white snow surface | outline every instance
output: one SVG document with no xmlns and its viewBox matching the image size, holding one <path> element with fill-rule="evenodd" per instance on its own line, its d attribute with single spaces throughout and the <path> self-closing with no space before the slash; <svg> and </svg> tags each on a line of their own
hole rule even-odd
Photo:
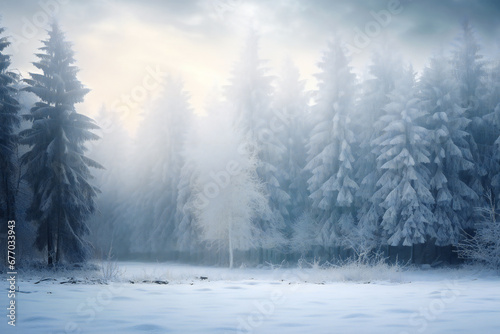
<svg viewBox="0 0 500 334">
<path fill-rule="evenodd" d="M 476 268 L 456 269 L 423 269 L 365 268 L 355 266 L 325 269 L 240 268 L 232 269 L 191 266 L 168 263 L 145 263 L 121 262 L 119 275 L 106 284 L 96 284 L 94 279 L 99 277 L 99 272 L 18 273 L 19 291 L 16 295 L 16 327 L 9 326 L 6 319 L 7 293 L 8 287 L 5 279 L 1 282 L 3 318 L 0 324 L 0 333 L 249 333 L 405 333 L 500 333 L 500 275 Z M 67 283 L 69 276 L 81 281 L 75 284 Z M 39 282 L 43 277 L 56 279 Z M 155 279 L 169 284 L 156 284 Z"/>
</svg>

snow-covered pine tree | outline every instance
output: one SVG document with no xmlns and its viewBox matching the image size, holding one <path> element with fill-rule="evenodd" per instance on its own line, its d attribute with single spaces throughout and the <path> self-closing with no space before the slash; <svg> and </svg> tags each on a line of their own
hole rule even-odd
<svg viewBox="0 0 500 334">
<path fill-rule="evenodd" d="M 308 210 L 306 211 L 295 221 L 292 227 L 292 237 L 290 241 L 290 250 L 300 255 L 300 258 L 304 259 L 308 257 L 316 258 L 318 252 L 321 248 L 323 241 L 321 238 L 321 226 Z M 314 252 L 312 254 L 308 253 L 312 251 Z"/>
<path fill-rule="evenodd" d="M 177 188 L 178 194 L 177 202 L 176 219 L 177 224 L 174 231 L 176 243 L 176 250 L 180 252 L 190 260 L 201 251 L 199 233 L 196 223 L 196 218 L 194 212 L 195 195 L 192 191 L 196 185 L 197 179 L 195 167 L 193 161 L 189 160 L 186 159 L 181 171 L 180 178 Z"/>
<path fill-rule="evenodd" d="M 189 260 L 199 259 L 199 257 L 204 250 L 201 243 L 200 232 L 197 225 L 195 211 L 195 204 L 197 194 L 195 188 L 198 183 L 199 171 L 196 161 L 193 157 L 193 149 L 199 146 L 200 134 L 201 129 L 197 125 L 203 128 L 203 124 L 200 125 L 201 122 L 196 122 L 194 117 L 189 128 L 183 148 L 182 154 L 184 163 L 181 172 L 177 188 L 178 193 L 176 219 L 177 223 L 174 231 L 176 243 L 176 250 L 180 252 L 182 258 Z M 208 114 L 217 113 L 218 105 L 214 103 L 207 106 Z M 208 136 L 217 134 L 212 133 L 207 133 Z"/>
<path fill-rule="evenodd" d="M 277 116 L 273 113 L 272 104 L 272 88 L 271 83 L 272 79 L 267 73 L 267 69 L 262 65 L 266 62 L 258 57 L 258 37 L 255 31 L 251 29 L 240 59 L 235 67 L 230 85 L 227 89 L 227 98 L 236 116 L 235 123 L 244 130 L 244 134 L 258 146 L 258 166 L 257 170 L 258 176 L 265 185 L 272 213 L 271 215 L 259 217 L 261 228 L 267 231 L 266 236 L 269 243 L 263 241 L 262 248 L 277 251 L 281 245 L 276 243 L 285 226 L 285 222 L 289 217 L 288 209 L 291 197 L 281 188 L 280 181 L 287 178 L 283 165 L 283 157 L 286 151 L 285 145 L 281 142 L 277 132 L 273 125 Z M 261 252 L 261 261 L 265 260 Z M 281 244 L 285 239 L 281 238 Z"/>
<path fill-rule="evenodd" d="M 481 54 L 480 55 L 481 48 L 475 36 L 474 30 L 469 21 L 462 22 L 462 29 L 460 35 L 457 37 L 451 59 L 452 69 L 454 77 L 457 81 L 460 100 L 463 108 L 466 108 L 466 116 L 470 119 L 477 117 L 481 117 L 483 112 L 481 99 L 485 93 L 485 89 L 484 85 L 486 77 L 485 67 L 486 63 Z"/>
<path fill-rule="evenodd" d="M 285 145 L 286 151 L 282 159 L 283 165 L 278 167 L 284 172 L 279 175 L 284 178 L 279 180 L 281 187 L 290 197 L 290 201 L 287 208 L 289 216 L 288 221 L 286 221 L 286 236 L 291 237 L 292 224 L 308 210 L 308 200 L 307 179 L 304 171 L 307 155 L 306 148 L 306 144 L 309 131 L 309 109 L 308 104 L 310 95 L 305 92 L 305 82 L 300 79 L 300 75 L 297 68 L 289 58 L 284 63 L 281 73 L 277 81 L 277 86 L 273 101 L 273 108 L 275 115 L 273 122 L 276 128 L 275 133 L 280 137 L 280 141 Z"/>
<path fill-rule="evenodd" d="M 486 87 L 485 102 L 486 109 L 490 111 L 495 110 L 499 106 L 500 102 L 500 59 L 495 59 L 497 60 L 491 62 L 487 74 Z"/>
<path fill-rule="evenodd" d="M 85 142 L 99 139 L 92 131 L 99 128 L 92 119 L 76 111 L 75 104 L 82 102 L 89 90 L 83 86 L 76 76 L 78 69 L 72 65 L 75 61 L 70 43 L 66 41 L 63 33 L 57 24 L 53 23 L 47 40 L 42 41 L 41 53 L 37 54 L 39 61 L 33 64 L 43 73 L 30 73 L 31 79 L 25 80 L 28 85 L 25 90 L 34 93 L 40 99 L 25 117 L 33 122 L 32 127 L 20 133 L 20 143 L 30 146 L 30 150 L 21 157 L 21 161 L 25 168 L 24 176 L 33 190 L 33 199 L 27 213 L 27 219 L 36 223 L 38 227 L 36 245 L 40 251 L 46 249 L 48 264 L 59 263 L 64 260 L 71 262 L 77 262 L 85 260 L 89 253 L 89 244 L 85 237 L 89 231 L 86 221 L 95 209 L 95 199 L 99 190 L 89 182 L 92 177 L 89 167 L 102 168 L 100 164 L 85 156 Z"/>
<path fill-rule="evenodd" d="M 484 118 L 488 124 L 492 125 L 492 136 L 495 140 L 491 148 L 492 149 L 491 158 L 490 160 L 485 160 L 490 163 L 487 167 L 488 174 L 491 179 L 491 183 L 490 185 L 492 192 L 493 202 L 499 205 L 500 203 L 500 60 L 496 60 L 496 65 L 491 68 L 488 74 L 486 101 L 486 107 L 489 112 Z"/>
<path fill-rule="evenodd" d="M 131 201 L 124 213 L 129 225 L 134 226 L 135 232 L 134 242 L 132 246 L 134 252 L 166 255 L 175 249 L 174 230 L 178 223 L 176 217 L 178 192 L 177 188 L 183 164 L 182 151 L 189 123 L 192 116 L 192 110 L 189 104 L 189 96 L 184 90 L 184 85 L 181 80 L 170 77 L 165 80 L 165 86 L 161 96 L 153 105 L 147 113 L 139 128 L 136 136 L 134 160 L 133 164 L 135 168 L 135 182 Z"/>
<path fill-rule="evenodd" d="M 18 76 L 9 70 L 11 56 L 4 54 L 4 50 L 11 44 L 6 37 L 0 37 L 0 204 L 0 233 L 7 233 L 7 221 L 16 219 L 16 181 L 18 173 L 18 167 L 16 151 L 17 147 L 17 139 L 16 130 L 20 123 L 18 112 L 20 108 L 19 104 L 16 98 L 17 91 L 15 85 L 18 80 Z M 0 35 L 4 33 L 5 28 L 0 28 Z"/>
<path fill-rule="evenodd" d="M 387 43 L 384 46 L 374 52 L 369 70 L 369 77 L 363 85 L 361 98 L 356 108 L 354 123 L 359 142 L 358 157 L 355 167 L 356 171 L 356 178 L 359 188 L 355 198 L 357 211 L 358 225 L 357 230 L 351 238 L 363 243 L 363 252 L 379 247 L 382 243 L 380 223 L 383 213 L 380 198 L 375 197 L 376 184 L 380 177 L 382 171 L 377 168 L 376 154 L 372 152 L 374 139 L 381 135 L 382 131 L 376 122 L 385 114 L 384 106 L 389 102 L 388 94 L 394 90 L 396 80 L 404 70 L 399 57 Z"/>
<path fill-rule="evenodd" d="M 421 101 L 421 107 L 428 115 L 426 119 L 426 127 L 431 131 L 430 140 L 431 163 L 429 167 L 430 173 L 430 189 L 433 195 L 435 203 L 433 210 L 435 219 L 434 230 L 436 234 L 436 246 L 454 245 L 458 242 L 461 231 L 469 220 L 473 210 L 473 205 L 477 200 L 477 194 L 461 179 L 461 174 L 468 173 L 474 168 L 474 164 L 468 140 L 466 129 L 470 121 L 465 116 L 465 108 L 460 107 L 460 99 L 458 95 L 457 83 L 452 74 L 448 60 L 442 56 L 435 56 L 430 61 L 429 66 L 425 68 L 419 83 L 419 97 Z"/>
<path fill-rule="evenodd" d="M 15 201 L 16 211 L 16 217 L 18 221 L 26 223 L 16 225 L 16 249 L 27 258 L 37 258 L 40 254 L 38 248 L 34 247 L 37 230 L 37 226 L 27 222 L 26 213 L 31 203 L 33 194 L 29 184 L 26 179 L 22 177 L 25 166 L 23 167 L 19 158 L 30 149 L 28 146 L 19 143 L 16 154 L 17 156 L 16 163 L 18 167 L 16 179 L 16 197 Z M 38 97 L 34 94 L 24 91 L 25 83 L 20 81 L 15 86 L 17 90 L 16 98 L 19 103 L 20 110 L 18 111 L 18 115 L 29 114 L 32 106 L 39 101 Z M 19 132 L 32 127 L 32 122 L 21 117 L 18 131 L 18 143 L 20 138 Z"/>
<path fill-rule="evenodd" d="M 476 206 L 486 206 L 484 199 L 485 187 L 488 187 L 491 182 L 488 177 L 488 163 L 491 158 L 493 143 L 496 138 L 493 138 L 491 124 L 486 123 L 483 117 L 488 113 L 483 102 L 484 100 L 485 88 L 484 84 L 486 79 L 485 64 L 483 57 L 480 53 L 480 46 L 475 36 L 474 31 L 471 25 L 468 21 L 464 21 L 462 25 L 462 30 L 456 42 L 451 61 L 454 77 L 457 82 L 461 107 L 466 109 L 466 117 L 471 121 L 466 130 L 471 134 L 468 138 L 470 147 L 474 160 L 474 168 L 470 171 L 468 176 L 465 180 L 468 185 L 479 195 L 478 202 L 473 204 Z M 468 223 L 472 227 L 472 221 Z"/>
<path fill-rule="evenodd" d="M 359 185 L 354 180 L 353 169 L 354 157 L 351 151 L 354 139 L 350 118 L 355 108 L 356 78 L 349 65 L 349 61 L 342 49 L 340 39 L 335 39 L 329 46 L 318 66 L 322 72 L 316 75 L 318 82 L 318 90 L 315 97 L 317 102 L 312 108 L 311 115 L 313 126 L 308 145 L 308 161 L 305 168 L 310 172 L 311 176 L 308 180 L 308 187 L 312 204 L 313 217 L 321 227 L 321 238 L 323 247 L 328 248 L 341 245 L 339 237 L 348 234 L 355 227 L 354 197 Z"/>
<path fill-rule="evenodd" d="M 381 224 L 383 230 L 384 242 L 391 246 L 412 246 L 416 244 L 423 243 L 430 238 L 435 237 L 434 227 L 434 217 L 431 210 L 434 203 L 434 199 L 430 191 L 428 163 L 430 163 L 429 140 L 430 132 L 419 123 L 426 114 L 420 109 L 415 87 L 415 75 L 411 66 L 402 73 L 396 83 L 396 87 L 389 95 L 389 102 L 384 108 L 385 113 L 376 124 L 382 131 L 381 135 L 373 140 L 374 150 L 377 156 L 377 169 L 382 173 L 376 184 L 377 190 L 373 195 L 384 211 Z"/>
</svg>

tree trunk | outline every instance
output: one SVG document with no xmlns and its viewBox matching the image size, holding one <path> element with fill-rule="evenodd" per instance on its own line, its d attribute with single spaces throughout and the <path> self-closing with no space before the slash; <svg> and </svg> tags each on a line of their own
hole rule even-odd
<svg viewBox="0 0 500 334">
<path fill-rule="evenodd" d="M 51 229 L 50 223 L 47 223 L 47 248 L 48 262 L 48 266 L 52 266 L 53 264 L 53 255 L 54 251 L 53 246 L 52 230 Z"/>
<path fill-rule="evenodd" d="M 63 198 L 62 189 L 62 160 L 63 152 L 62 141 L 60 138 L 59 142 L 57 154 L 57 167 L 55 171 L 56 175 L 57 188 L 57 201 L 58 199 L 57 208 L 57 223 L 56 221 L 57 227 L 56 240 L 55 244 L 56 246 L 56 250 L 55 263 L 58 264 L 61 258 L 62 249 L 61 244 L 63 239 L 61 235 L 62 230 L 61 226 L 62 224 L 61 219 L 62 221 L 62 202 Z M 59 135 L 62 137 L 62 130 L 60 129 Z"/>
<path fill-rule="evenodd" d="M 230 223 L 229 228 L 229 238 L 228 242 L 229 250 L 229 268 L 233 268 L 233 253 L 232 236 L 232 226 Z"/>
<path fill-rule="evenodd" d="M 62 242 L 63 238 L 60 235 L 61 231 L 60 224 L 59 222 L 57 230 L 57 239 L 56 248 L 55 263 L 58 264 L 60 263 L 61 258 L 62 246 Z"/>
<path fill-rule="evenodd" d="M 58 188 L 58 198 L 59 204 L 58 202 L 57 217 L 57 224 L 56 243 L 55 241 L 56 249 L 55 260 L 55 264 L 59 264 L 61 259 L 62 253 L 62 247 L 63 237 L 61 236 L 62 232 L 62 226 L 61 228 L 62 222 L 61 206 L 62 200 L 62 193 L 60 185 Z"/>
</svg>

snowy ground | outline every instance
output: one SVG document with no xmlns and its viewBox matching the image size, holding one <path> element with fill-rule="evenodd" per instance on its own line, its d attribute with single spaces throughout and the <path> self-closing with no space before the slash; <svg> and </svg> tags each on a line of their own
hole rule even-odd
<svg viewBox="0 0 500 334">
<path fill-rule="evenodd" d="M 402 271 L 373 269 L 369 270 L 354 267 L 339 269 L 229 269 L 186 266 L 171 264 L 120 263 L 120 276 L 108 285 L 92 283 L 99 273 L 77 273 L 84 282 L 73 283 L 67 278 L 75 274 L 68 271 L 56 277 L 47 273 L 18 275 L 19 291 L 17 295 L 17 324 L 15 328 L 8 326 L 5 315 L 0 324 L 0 333 L 264 333 L 500 333 L 500 276 L 472 269 L 406 270 Z M 7 285 L 4 279 L 0 286 L 5 295 L 1 297 L 3 306 L 7 305 Z M 40 282 L 40 278 L 56 278 Z"/>
</svg>

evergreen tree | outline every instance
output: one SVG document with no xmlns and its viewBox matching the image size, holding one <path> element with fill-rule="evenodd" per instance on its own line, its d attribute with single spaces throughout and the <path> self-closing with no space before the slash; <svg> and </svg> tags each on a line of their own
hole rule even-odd
<svg viewBox="0 0 500 334">
<path fill-rule="evenodd" d="M 24 175 L 33 191 L 33 199 L 27 213 L 28 220 L 35 222 L 38 226 L 36 245 L 40 251 L 47 249 L 48 264 L 59 263 L 64 259 L 70 262 L 84 261 L 89 252 L 89 244 L 84 237 L 89 231 L 86 220 L 95 211 L 95 199 L 99 190 L 88 181 L 92 178 L 89 167 L 102 168 L 99 164 L 85 156 L 85 142 L 99 139 L 91 130 L 99 129 L 93 120 L 76 111 L 75 104 L 82 102 L 89 90 L 85 88 L 76 77 L 78 69 L 72 65 L 75 61 L 70 43 L 65 41 L 64 34 L 55 22 L 51 27 L 48 38 L 40 49 L 42 53 L 36 54 L 40 61 L 33 63 L 43 74 L 30 73 L 31 79 L 25 79 L 29 86 L 25 90 L 33 93 L 41 99 L 32 107 L 31 113 L 25 117 L 33 122 L 32 127 L 20 133 L 22 143 L 30 146 L 30 150 L 21 157 L 22 164 L 26 167 Z"/>
<path fill-rule="evenodd" d="M 462 25 L 462 31 L 457 39 L 455 47 L 453 51 L 451 60 L 454 77 L 457 82 L 460 101 L 460 106 L 466 109 L 466 117 L 471 121 L 466 130 L 471 134 L 468 138 L 470 147 L 474 160 L 474 167 L 468 174 L 464 181 L 479 195 L 478 199 L 482 201 L 485 193 L 484 187 L 489 187 L 490 181 L 488 177 L 488 170 L 489 160 L 491 159 L 493 143 L 495 139 L 492 135 L 493 128 L 483 118 L 488 112 L 484 104 L 485 87 L 484 85 L 486 77 L 485 66 L 485 62 L 480 52 L 480 46 L 476 39 L 472 26 L 467 20 Z M 484 201 L 474 203 L 475 206 L 483 206 L 487 204 Z"/>
<path fill-rule="evenodd" d="M 407 246 L 422 243 L 436 235 L 433 229 L 434 218 L 431 210 L 434 200 L 430 191 L 428 163 L 430 163 L 429 140 L 429 131 L 419 124 L 425 114 L 419 107 L 418 100 L 415 95 L 415 83 L 413 69 L 411 65 L 397 82 L 396 87 L 389 95 L 389 102 L 384 108 L 385 113 L 377 123 L 376 127 L 382 129 L 382 133 L 373 141 L 374 151 L 377 155 L 377 169 L 382 173 L 376 184 L 377 190 L 373 195 L 375 202 L 379 202 L 383 210 L 381 225 L 385 242 L 392 246 L 402 245 Z"/>
<path fill-rule="evenodd" d="M 488 72 L 487 73 L 486 87 L 485 100 L 484 105 L 485 103 L 486 110 L 492 111 L 496 109 L 500 103 L 500 59 L 498 59 L 494 62 L 492 62 Z"/>
<path fill-rule="evenodd" d="M 39 101 L 37 96 L 22 89 L 27 86 L 22 80 L 14 85 L 17 90 L 16 98 L 19 103 L 19 109 L 18 114 L 20 117 L 20 123 L 17 132 L 17 136 L 18 142 L 15 162 L 16 166 L 15 185 L 16 199 L 15 197 L 16 219 L 21 223 L 16 225 L 16 249 L 27 258 L 35 258 L 40 255 L 39 251 L 33 246 L 35 242 L 37 229 L 35 225 L 27 222 L 26 213 L 31 203 L 33 194 L 26 179 L 22 177 L 26 168 L 21 165 L 20 157 L 29 150 L 29 147 L 21 144 L 19 133 L 20 132 L 31 127 L 32 123 L 28 120 L 24 119 L 21 115 L 29 114 L 32 106 Z"/>
<path fill-rule="evenodd" d="M 4 54 L 4 50 L 11 44 L 6 37 L 1 37 L 0 40 L 0 204 L 0 218 L 2 222 L 0 225 L 0 233 L 7 232 L 7 221 L 16 219 L 16 179 L 18 168 L 16 151 L 17 147 L 17 140 L 16 129 L 20 123 L 18 112 L 20 108 L 19 104 L 16 98 L 17 91 L 15 85 L 18 80 L 17 75 L 9 71 L 10 61 L 10 56 Z M 5 29 L 0 27 L 0 34 L 4 33 Z"/>
<path fill-rule="evenodd" d="M 294 252 L 300 254 L 301 258 L 306 258 L 309 251 L 314 250 L 318 250 L 323 244 L 321 230 L 322 227 L 312 215 L 311 213 L 306 211 L 294 222 L 293 227 L 293 232 L 292 237 L 290 243 L 290 249 Z"/>
<path fill-rule="evenodd" d="M 176 250 L 192 255 L 200 250 L 199 233 L 196 223 L 196 219 L 194 212 L 195 194 L 193 190 L 197 183 L 197 177 L 195 167 L 193 161 L 186 160 L 181 171 L 179 183 L 177 189 L 178 193 L 176 213 L 176 220 L 177 224 L 174 231 L 176 242 Z"/>
<path fill-rule="evenodd" d="M 338 238 L 354 229 L 354 195 L 358 188 L 357 184 L 354 180 L 353 169 L 354 157 L 351 151 L 354 140 L 350 119 L 355 106 L 355 76 L 352 72 L 338 39 L 330 45 L 319 65 L 321 72 L 316 75 L 319 83 L 316 95 L 316 104 L 312 109 L 313 128 L 308 145 L 308 161 L 306 168 L 311 174 L 308 183 L 314 218 L 321 227 L 322 246 L 329 247 L 340 244 Z"/>
<path fill-rule="evenodd" d="M 491 136 L 494 141 L 494 143 L 490 146 L 491 152 L 488 160 L 485 160 L 490 163 L 487 166 L 488 175 L 490 178 L 490 184 L 492 192 L 492 201 L 500 204 L 500 61 L 497 60 L 497 64 L 489 71 L 487 86 L 488 90 L 486 96 L 486 107 L 489 112 L 490 113 L 484 116 L 485 121 L 491 126 L 492 131 Z"/>
<path fill-rule="evenodd" d="M 172 78 L 168 78 L 161 96 L 146 114 L 145 118 L 138 131 L 134 149 L 136 150 L 134 165 L 135 169 L 135 181 L 132 199 L 125 211 L 126 220 L 135 230 L 135 237 L 132 245 L 133 251 L 165 254 L 175 249 L 174 230 L 178 223 L 177 216 L 178 183 L 181 175 L 181 169 L 184 163 L 182 154 L 185 138 L 192 112 L 188 102 L 189 96 L 185 91 L 182 81 Z"/>
<path fill-rule="evenodd" d="M 462 179 L 461 175 L 468 173 L 475 167 L 468 140 L 466 129 L 470 121 L 465 116 L 465 108 L 460 107 L 460 100 L 456 80 L 452 77 L 451 69 L 445 58 L 440 55 L 431 59 L 430 64 L 424 71 L 419 84 L 420 90 L 421 108 L 428 113 L 426 127 L 431 131 L 430 142 L 431 151 L 430 184 L 435 203 L 433 210 L 435 219 L 434 230 L 436 234 L 436 245 L 443 246 L 457 243 L 462 229 L 466 227 L 472 213 L 474 204 L 477 199 L 477 195 Z"/>
<path fill-rule="evenodd" d="M 285 222 L 289 217 L 288 209 L 291 197 L 281 188 L 280 180 L 286 179 L 286 174 L 283 168 L 283 157 L 286 151 L 285 145 L 281 142 L 278 134 L 273 125 L 275 116 L 272 109 L 272 94 L 271 79 L 263 65 L 264 61 L 259 58 L 258 51 L 258 38 L 255 31 L 251 31 L 248 38 L 240 60 L 235 67 L 231 84 L 228 88 L 227 96 L 236 116 L 235 121 L 252 143 L 256 143 L 258 150 L 258 166 L 257 171 L 259 179 L 265 184 L 272 215 L 259 217 L 261 228 L 267 231 L 269 244 L 262 243 L 263 248 L 276 249 L 281 245 L 276 244 L 285 226 Z"/>
<path fill-rule="evenodd" d="M 481 117 L 484 112 L 481 99 L 484 95 L 484 81 L 486 73 L 485 68 L 486 64 L 480 52 L 480 46 L 475 36 L 474 31 L 471 25 L 468 21 L 464 21 L 462 25 L 462 30 L 456 41 L 451 60 L 453 73 L 457 82 L 461 107 L 466 108 L 466 116 L 470 119 L 477 117 Z"/>
<path fill-rule="evenodd" d="M 178 194 L 177 201 L 177 224 L 174 231 L 176 242 L 176 250 L 180 251 L 183 255 L 188 255 L 190 259 L 193 255 L 197 255 L 203 248 L 201 241 L 199 229 L 196 220 L 195 207 L 197 196 L 196 186 L 199 182 L 200 171 L 194 158 L 194 151 L 200 144 L 200 134 L 208 121 L 204 116 L 200 122 L 192 122 L 188 132 L 182 154 L 184 162 L 177 187 Z M 209 104 L 208 109 L 208 115 L 217 114 L 221 106 L 214 102 Z M 209 136 L 218 135 L 213 133 L 205 133 L 207 138 Z"/>
<path fill-rule="evenodd" d="M 287 209 L 289 215 L 286 232 L 289 237 L 291 234 L 291 224 L 304 214 L 308 207 L 308 199 L 307 180 L 304 171 L 307 156 L 306 147 L 307 135 L 309 132 L 309 108 L 308 106 L 309 94 L 305 93 L 304 82 L 300 80 L 299 72 L 291 60 L 287 60 L 284 65 L 277 83 L 277 88 L 274 97 L 273 108 L 275 115 L 272 121 L 276 128 L 275 132 L 279 137 L 280 142 L 284 144 L 286 149 L 282 161 L 283 165 L 278 167 L 284 171 L 279 175 L 283 178 L 279 180 L 282 190 L 290 196 L 290 200 Z"/>
<path fill-rule="evenodd" d="M 359 242 L 363 242 L 364 250 L 374 249 L 382 244 L 380 223 L 383 213 L 383 209 L 379 198 L 373 196 L 377 189 L 376 183 L 380 178 L 382 171 L 377 168 L 376 155 L 373 151 L 375 147 L 373 140 L 381 135 L 382 130 L 376 122 L 387 112 L 383 109 L 389 101 L 389 94 L 396 88 L 396 80 L 402 71 L 402 65 L 400 60 L 388 44 L 373 54 L 369 72 L 370 77 L 364 83 L 362 96 L 359 102 L 355 116 L 355 126 L 356 132 L 359 136 L 359 157 L 356 162 L 356 180 L 359 186 L 359 190 L 356 194 L 358 226 L 354 234 Z"/>
</svg>

